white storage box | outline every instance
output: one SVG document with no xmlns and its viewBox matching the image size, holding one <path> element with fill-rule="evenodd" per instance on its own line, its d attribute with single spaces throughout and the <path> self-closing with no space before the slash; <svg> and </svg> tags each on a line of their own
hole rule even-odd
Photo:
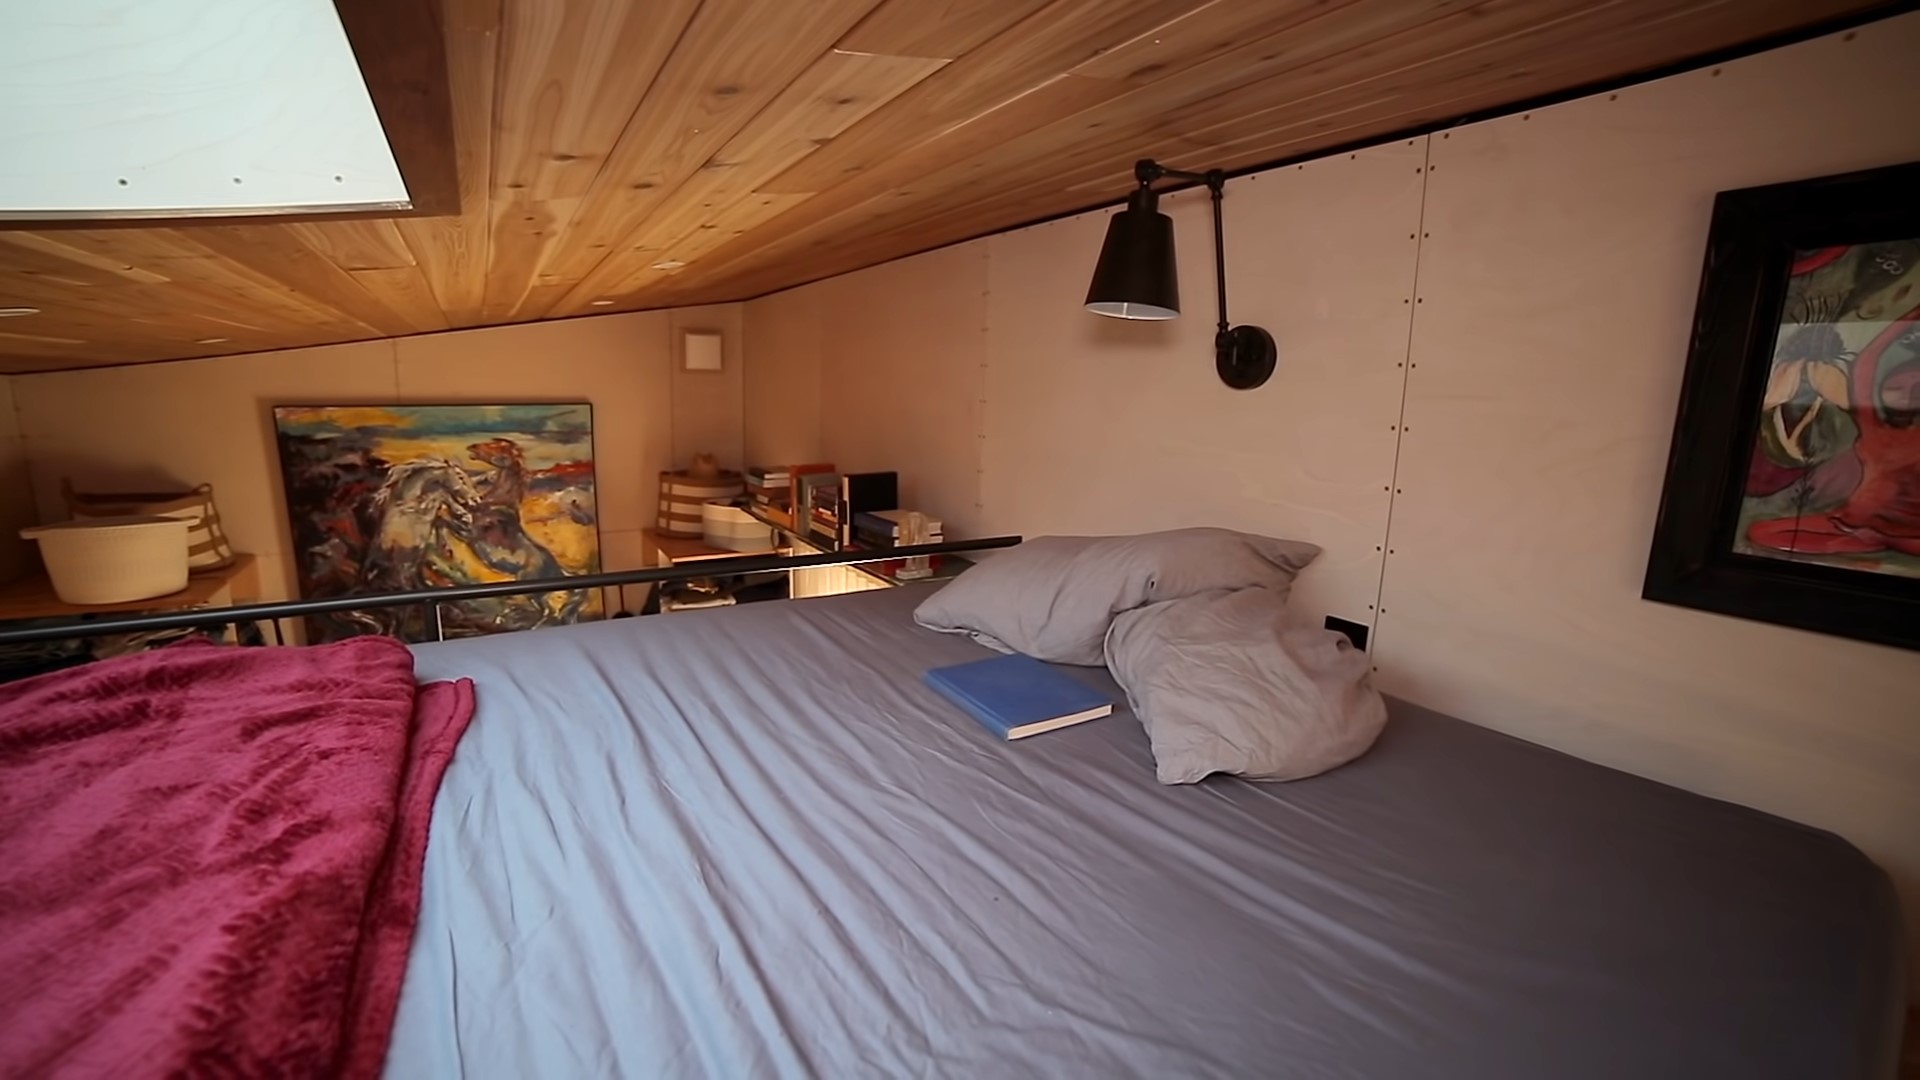
<svg viewBox="0 0 1920 1080">
<path fill-rule="evenodd" d="M 103 517 L 22 529 L 20 536 L 37 541 L 55 593 L 62 602 L 81 605 L 119 603 L 163 596 L 186 589 L 188 583 L 189 555 L 188 535 L 192 522 L 176 517 Z"/>
<path fill-rule="evenodd" d="M 704 541 L 709 546 L 725 550 L 743 552 L 769 552 L 774 547 L 772 530 L 746 511 L 723 501 L 703 503 L 701 507 Z"/>
</svg>

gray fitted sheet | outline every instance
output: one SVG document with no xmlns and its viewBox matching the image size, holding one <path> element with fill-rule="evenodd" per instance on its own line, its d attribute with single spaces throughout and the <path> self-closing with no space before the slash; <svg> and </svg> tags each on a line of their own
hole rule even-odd
<svg viewBox="0 0 1920 1080">
<path fill-rule="evenodd" d="M 1377 748 L 1354 765 L 1296 784 L 1157 785 L 1145 737 L 1103 669 L 1066 669 L 1116 695 L 1113 717 L 1021 742 L 997 743 L 919 682 L 925 668 L 985 656 L 979 646 L 912 625 L 917 588 L 691 613 L 419 647 L 421 678 L 473 677 L 480 708 L 439 793 L 427 857 L 424 902 L 387 1067 L 389 1076 L 873 1077 L 1855 1077 L 1888 1069 L 1898 995 L 1898 920 L 1887 878 L 1852 847 L 1825 833 L 1609 770 L 1400 702 Z"/>
</svg>

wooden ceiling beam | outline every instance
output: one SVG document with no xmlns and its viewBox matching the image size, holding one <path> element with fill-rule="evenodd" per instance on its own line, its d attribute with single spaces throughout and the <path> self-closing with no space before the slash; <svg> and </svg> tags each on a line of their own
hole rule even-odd
<svg viewBox="0 0 1920 1080">
<path fill-rule="evenodd" d="M 1304 24 L 1338 14 L 1339 22 L 1322 22 L 1319 31 L 1338 25 L 1350 25 L 1355 33 L 1367 33 L 1365 10 L 1352 10 L 1357 0 L 1287 0 L 1283 2 L 1247 3 L 1242 0 L 1215 0 L 1177 19 L 1105 51 L 1070 69 L 1073 74 L 1141 86 L 1157 81 L 1257 41 L 1294 30 Z M 1467 0 L 1437 0 L 1423 4 L 1401 2 L 1398 7 L 1407 19 L 1433 18 L 1451 6 L 1459 6 Z"/>
<path fill-rule="evenodd" d="M 493 272 L 521 294 L 511 316 L 517 319 L 538 318 L 607 256 L 615 242 L 628 235 L 876 5 L 876 0 L 705 0 L 582 199 L 550 203 L 550 217 L 524 223 L 545 226 L 525 249 L 532 257 L 503 261 L 496 251 Z"/>
<path fill-rule="evenodd" d="M 77 234 L 68 234 L 64 237 L 30 232 L 0 232 L 0 243 L 38 252 L 71 263 L 75 263 L 103 271 L 116 277 L 144 284 L 165 283 L 168 279 L 164 276 L 131 263 L 119 256 L 90 250 L 72 243 Z"/>
<path fill-rule="evenodd" d="M 1773 0 L 1731 11 L 1705 1 L 1633 22 L 1607 17 L 1614 4 L 1591 6 L 1563 1 L 1550 17 L 1535 5 L 1484 4 L 1237 89 L 1230 101 L 1213 94 L 1151 113 L 1142 94 L 1008 143 L 999 153 L 1005 185 L 968 200 L 952 197 L 968 183 L 964 169 L 937 170 L 827 221 L 785 228 L 780 238 L 755 250 L 738 248 L 716 253 L 707 269 L 725 282 L 724 294 L 750 295 L 774 276 L 725 268 L 724 255 L 743 266 L 766 266 L 801 257 L 816 270 L 858 261 L 860 251 L 893 250 L 917 237 L 924 248 L 935 236 L 956 239 L 978 234 L 980 221 L 1032 220 L 1053 208 L 1102 202 L 1102 191 L 1122 195 L 1131 182 L 1131 156 L 1095 156 L 1106 143 L 1102 130 L 1116 125 L 1143 132 L 1142 150 L 1189 167 L 1238 168 L 1405 128 L 1407 110 L 1388 109 L 1388 120 L 1365 125 L 1327 122 L 1312 130 L 1336 100 L 1342 108 L 1362 107 L 1403 87 L 1425 86 L 1423 93 L 1444 100 L 1459 96 L 1428 68 L 1444 59 L 1446 70 L 1471 69 L 1475 64 L 1505 68 L 1507 101 L 1519 60 L 1528 56 L 1599 57 L 1574 77 L 1563 62 L 1552 77 L 1596 79 L 1590 72 L 1621 63 L 1621 51 L 1597 52 L 1607 37 L 1630 40 L 1632 49 L 1698 50 L 1698 35 L 1724 34 L 1728 28 L 1706 17 L 1791 19 L 1786 0 Z M 1273 138 L 1260 127 L 1277 122 L 1273 109 L 1304 109 L 1311 111 L 1298 138 Z M 1193 134 L 1215 127 L 1256 132 L 1242 140 L 1239 157 L 1223 157 L 1210 140 Z M 1218 64 L 1238 68 L 1271 46 L 1257 42 L 1220 58 Z M 818 211 L 818 201 L 800 209 L 803 214 Z M 929 211 L 921 203 L 934 201 L 942 208 Z M 1088 161 L 1076 171 L 1061 164 Z M 1459 113 L 1439 112 L 1433 121 Z"/>
<path fill-rule="evenodd" d="M 454 152 L 452 108 L 439 2 L 435 0 L 333 0 L 416 214 L 431 215 L 453 214 L 459 211 L 457 162 Z"/>
<path fill-rule="evenodd" d="M 352 271 L 417 266 L 417 261 L 401 235 L 393 218 L 360 221 L 304 223 L 286 226 L 289 234 L 342 269 Z"/>
<path fill-rule="evenodd" d="M 154 223 L 57 222 L 0 233 L 0 301 L 43 310 L 0 325 L 1 372 L 265 350 L 611 310 L 736 300 L 1120 198 L 1141 155 L 1190 168 L 1248 168 L 1447 121 L 1841 19 L 1911 8 L 1890 0 L 742 0 L 337 0 L 411 190 L 453 186 L 430 213 Z"/>
<path fill-rule="evenodd" d="M 448 330 L 453 327 L 438 304 L 424 275 L 416 265 L 394 267 L 377 267 L 348 270 L 349 277 L 365 292 L 402 317 L 410 333 L 424 333 Z"/>
<path fill-rule="evenodd" d="M 700 5 L 697 0 L 635 4 L 622 0 L 569 0 L 565 2 L 509 4 L 500 49 L 487 224 L 489 257 L 482 320 L 489 323 L 511 321 L 533 287 L 536 273 L 586 194 L 612 166 L 613 152 L 688 30 Z"/>
<path fill-rule="evenodd" d="M 986 154 L 1054 118 L 1078 114 L 1090 106 L 1109 100 L 1124 89 L 1109 81 L 1064 74 L 1010 104 L 948 133 L 939 140 L 902 153 L 899 158 L 814 196 L 795 196 L 794 209 L 776 219 L 763 233 L 754 233 L 710 251 L 688 271 L 679 272 L 690 280 L 704 279 L 715 268 L 759 253 L 762 246 L 780 250 L 794 249 L 799 232 L 827 228 L 826 222 L 855 221 L 841 216 L 894 193 L 902 177 L 918 175 L 947 161 L 976 161 L 988 169 Z M 670 274 L 631 264 L 621 293 L 644 292 L 652 282 L 663 280 Z"/>
<path fill-rule="evenodd" d="M 1165 137 L 1153 134 L 1168 107 L 1240 97 L 1235 91 L 1314 65 L 1344 63 L 1351 53 L 1386 38 L 1420 33 L 1448 16 L 1471 21 L 1491 0 L 1468 6 L 1463 0 L 1434 0 L 1414 5 L 1401 0 L 1359 0 L 1334 8 L 1290 9 L 1300 20 L 1284 20 L 1274 32 L 1223 53 L 1213 46 L 1215 40 L 1186 30 L 1161 40 L 1167 45 L 1150 76 L 1131 66 L 1133 82 L 1073 76 L 1054 113 L 1038 111 L 1049 101 L 1021 102 L 983 118 L 984 128 L 966 124 L 875 167 L 867 175 L 842 183 L 779 222 L 780 238 L 756 245 L 751 237 L 710 254 L 702 273 L 710 273 L 739 260 L 769 261 L 814 244 L 818 236 L 856 234 L 876 201 L 893 211 L 906 212 L 924 191 L 962 193 L 953 205 L 969 206 L 1015 183 L 1021 170 L 1038 166 L 1055 170 L 1090 160 L 1129 172 L 1134 158 L 1157 152 Z M 983 137 L 992 139 L 991 151 L 977 144 Z M 1120 132 L 1128 139 L 1116 153 Z"/>
<path fill-rule="evenodd" d="M 1407 128 L 1511 100 L 1513 82 L 1538 77 L 1591 82 L 1636 57 L 1664 47 L 1687 56 L 1702 36 L 1726 33 L 1729 18 L 1746 24 L 1757 15 L 1790 22 L 1799 6 L 1789 0 L 1761 0 L 1736 12 L 1703 0 L 1597 34 L 1600 9 L 1570 2 L 1555 20 L 1520 24 L 1426 62 L 1406 63 L 1407 49 L 1465 39 L 1434 24 L 1404 33 L 1398 48 L 1369 49 L 1368 58 L 1342 54 L 1314 66 L 1320 80 L 1301 83 L 1294 74 L 1273 77 L 1238 94 L 1232 116 L 1213 98 L 1167 112 L 1166 133 L 1151 143 L 1154 155 L 1178 166 L 1237 168 Z M 708 285 L 725 295 L 747 296 L 778 287 L 781 266 L 802 258 L 820 275 L 864 265 L 872 252 L 916 242 L 922 249 L 978 235 L 980 221 L 1031 220 L 1070 196 L 1082 205 L 1121 195 L 1131 185 L 1131 159 L 1102 161 L 1074 153 L 1074 146 L 1053 133 L 1039 132 L 1026 156 L 1018 144 L 1006 147 L 1007 176 L 1021 182 L 957 204 L 951 196 L 965 176 L 954 171 L 924 177 L 906 196 L 903 188 L 812 227 L 792 229 L 771 245 L 710 270 L 712 279 L 685 271 L 685 286 Z M 1066 158 L 1090 162 L 1077 171 L 1062 171 L 1054 152 L 1064 147 Z M 1445 61 L 1453 75 L 1432 79 L 1421 69 Z M 1550 63 L 1522 66 L 1525 57 L 1554 58 Z M 953 208 L 929 210 L 927 201 Z M 1227 136 L 1250 128 L 1256 134 Z"/>
<path fill-rule="evenodd" d="M 1202 0 L 1057 0 L 955 62 L 773 180 L 761 189 L 770 193 L 820 193 L 1021 98 L 1109 48 L 1124 44 L 1201 6 Z"/>
<path fill-rule="evenodd" d="M 958 59 L 1046 6 L 1053 0 L 946 0 L 937 4 L 924 0 L 885 0 L 835 45 L 837 50 L 889 56 L 949 60 Z"/>
<path fill-rule="evenodd" d="M 8 329 L 19 341 L 40 341 L 31 370 L 44 370 L 49 351 L 76 361 L 119 362 L 165 356 L 198 356 L 215 352 L 278 347 L 279 341 L 309 333 L 333 338 L 374 336 L 373 329 L 310 306 L 303 298 L 268 292 L 209 253 L 203 257 L 150 262 L 167 272 L 163 280 L 130 284 L 104 272 L 88 281 L 71 276 L 90 269 L 52 259 L 34 266 L 13 258 L 0 278 L 0 295 L 57 313 L 57 322 L 43 331 L 38 316 Z M 81 347 L 52 347 L 59 341 L 79 342 Z M 232 317 L 238 311 L 247 312 L 244 319 Z M 11 350 L 0 344 L 0 354 Z"/>
<path fill-rule="evenodd" d="M 940 69 L 946 60 L 837 52 L 823 55 L 626 237 L 554 307 L 555 312 L 580 313 L 597 297 L 622 291 L 636 264 L 648 266 L 667 258 L 690 263 L 696 253 L 688 242 L 702 233 L 719 234 L 700 238 L 700 253 L 767 220 L 770 206 L 782 213 L 807 196 L 759 192 L 762 183 Z"/>
<path fill-rule="evenodd" d="M 194 240 L 259 278 L 276 284 L 282 289 L 386 335 L 402 335 L 412 332 L 412 322 L 368 291 L 351 274 L 304 244 L 289 244 L 283 234 L 264 226 L 220 226 L 194 230 Z"/>
<path fill-rule="evenodd" d="M 448 325 L 458 327 L 482 324 L 489 259 L 488 209 L 493 155 L 494 108 L 503 0 L 445 0 L 444 9 L 448 74 L 454 106 L 453 135 L 458 172 L 458 215 L 397 220 L 397 229 L 425 279 Z"/>
</svg>

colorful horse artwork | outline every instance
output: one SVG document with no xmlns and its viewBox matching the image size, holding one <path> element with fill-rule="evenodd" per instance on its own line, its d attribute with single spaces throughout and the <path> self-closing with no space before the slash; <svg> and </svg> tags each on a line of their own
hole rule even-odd
<svg viewBox="0 0 1920 1080">
<path fill-rule="evenodd" d="M 353 595 L 496 581 L 554 578 L 597 572 L 599 566 L 590 413 L 587 405 L 495 406 L 285 407 L 274 410 L 302 597 Z M 311 617 L 309 640 L 330 640 L 362 633 L 384 633 L 412 642 L 563 624 L 601 616 L 599 593 L 587 589 L 443 604 L 434 609 L 388 608 Z"/>
<path fill-rule="evenodd" d="M 1907 577 L 1920 577 L 1920 239 L 1797 252 L 1736 528 L 1735 550 L 1743 554 Z"/>
</svg>

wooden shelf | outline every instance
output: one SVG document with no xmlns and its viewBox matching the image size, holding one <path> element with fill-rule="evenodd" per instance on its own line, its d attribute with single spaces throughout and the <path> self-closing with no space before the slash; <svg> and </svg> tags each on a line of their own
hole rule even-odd
<svg viewBox="0 0 1920 1080">
<path fill-rule="evenodd" d="M 52 618 L 68 618 L 93 614 L 168 611 L 205 606 L 226 592 L 224 603 L 246 603 L 259 599 L 257 563 L 253 554 L 238 554 L 231 565 L 220 570 L 190 577 L 186 588 L 173 594 L 141 600 L 99 605 L 78 605 L 62 602 L 54 592 L 50 580 L 43 574 L 34 574 L 0 586 L 0 621 Z"/>
<path fill-rule="evenodd" d="M 707 545 L 702 538 L 667 535 L 654 528 L 647 528 L 642 530 L 650 565 L 668 565 L 684 562 L 775 553 L 773 549 L 757 552 L 743 552 L 717 548 Z"/>
<path fill-rule="evenodd" d="M 974 565 L 972 561 L 960 555 L 950 554 L 941 556 L 933 556 L 932 574 L 918 578 L 902 578 L 898 576 L 896 563 L 904 560 L 891 560 L 887 563 L 853 564 L 850 568 L 854 571 L 890 586 L 902 586 L 943 583 L 951 580 Z M 882 568 L 892 566 L 892 570 Z"/>
</svg>

